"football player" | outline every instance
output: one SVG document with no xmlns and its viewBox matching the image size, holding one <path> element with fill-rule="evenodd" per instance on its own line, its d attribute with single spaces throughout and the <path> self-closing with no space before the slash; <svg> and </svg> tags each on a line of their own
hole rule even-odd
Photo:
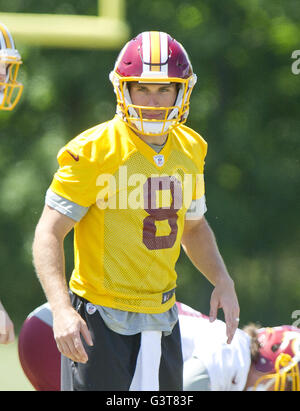
<svg viewBox="0 0 300 411">
<path fill-rule="evenodd" d="M 16 49 L 14 43 L 13 38 L 4 24 L 0 23 L 0 110 L 11 110 L 15 107 L 21 96 L 21 94 L 24 86 L 16 81 L 20 64 L 22 63 L 20 55 Z M 11 343 L 14 339 L 14 326 L 9 316 L 0 301 L 0 343 Z"/>
<path fill-rule="evenodd" d="M 251 323 L 242 329 L 237 330 L 230 346 L 225 343 L 226 339 L 225 326 L 224 322 L 217 320 L 213 323 L 209 323 L 208 318 L 199 312 L 179 302 L 179 313 L 184 363 L 184 389 L 191 391 L 241 391 L 245 390 L 276 391 L 300 391 L 300 329 L 294 326 L 286 325 L 275 327 L 259 327 Z"/>
<path fill-rule="evenodd" d="M 211 323 L 208 317 L 184 304 L 177 302 L 181 335 L 181 340 L 184 363 L 184 389 L 190 391 L 238 391 L 249 390 L 300 391 L 300 329 L 289 325 L 274 327 L 259 328 L 251 324 L 243 329 L 237 329 L 231 344 L 226 344 L 226 326 L 223 321 L 217 320 Z M 35 310 L 27 317 L 21 329 L 18 346 L 20 362 L 25 374 L 35 389 L 39 391 L 60 391 L 60 354 L 57 348 L 53 334 L 52 323 L 52 316 L 48 302 Z"/>
<path fill-rule="evenodd" d="M 177 308 L 175 304 L 176 277 L 175 266 L 182 245 L 190 259 L 214 286 L 211 301 L 211 321 L 216 318 L 218 308 L 224 308 L 229 344 L 238 325 L 239 306 L 233 283 L 218 249 L 214 235 L 204 216 L 206 210 L 203 173 L 207 144 L 198 133 L 184 125 L 188 117 L 190 96 L 196 80 L 188 55 L 182 45 L 165 32 L 142 32 L 127 43 L 121 51 L 110 77 L 117 99 L 117 112 L 114 118 L 81 133 L 58 152 L 59 167 L 46 194 L 46 203 L 35 233 L 33 253 L 35 267 L 53 314 L 54 334 L 59 350 L 62 354 L 62 390 L 181 390 L 183 366 Z M 65 278 L 63 240 L 74 227 L 75 263 L 68 289 Z"/>
</svg>

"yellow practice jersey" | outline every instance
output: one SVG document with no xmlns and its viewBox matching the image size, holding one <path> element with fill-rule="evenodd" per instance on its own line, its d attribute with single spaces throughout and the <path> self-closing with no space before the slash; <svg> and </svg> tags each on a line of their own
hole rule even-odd
<svg viewBox="0 0 300 411">
<path fill-rule="evenodd" d="M 74 246 L 75 264 L 69 285 L 73 292 L 95 304 L 127 311 L 147 313 L 161 313 L 166 311 L 175 303 L 176 274 L 175 265 L 180 253 L 180 244 L 184 225 L 185 215 L 192 201 L 204 196 L 203 166 L 207 148 L 206 143 L 198 133 L 183 125 L 170 132 L 166 143 L 159 155 L 132 131 L 123 120 L 116 116 L 112 120 L 94 127 L 84 132 L 68 143 L 58 154 L 59 169 L 55 174 L 50 188 L 54 193 L 83 207 L 89 207 L 88 211 L 82 219 L 74 225 Z"/>
</svg>

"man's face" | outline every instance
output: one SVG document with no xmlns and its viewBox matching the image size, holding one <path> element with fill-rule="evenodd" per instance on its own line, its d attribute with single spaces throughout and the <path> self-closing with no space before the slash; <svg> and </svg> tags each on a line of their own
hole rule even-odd
<svg viewBox="0 0 300 411">
<path fill-rule="evenodd" d="M 177 95 L 177 87 L 175 83 L 165 84 L 150 84 L 134 82 L 130 84 L 130 94 L 133 105 L 155 107 L 172 107 L 175 103 Z M 166 110 L 148 110 L 144 109 L 142 112 L 143 118 L 161 120 L 165 118 L 166 114 Z"/>
</svg>

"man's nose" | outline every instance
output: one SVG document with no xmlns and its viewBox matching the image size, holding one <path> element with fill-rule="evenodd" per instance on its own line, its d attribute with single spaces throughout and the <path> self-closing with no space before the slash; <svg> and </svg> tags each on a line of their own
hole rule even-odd
<svg viewBox="0 0 300 411">
<path fill-rule="evenodd" d="M 148 105 L 151 106 L 156 107 L 160 107 L 161 104 L 160 103 L 159 99 L 157 95 L 153 93 L 149 95 Z"/>
</svg>

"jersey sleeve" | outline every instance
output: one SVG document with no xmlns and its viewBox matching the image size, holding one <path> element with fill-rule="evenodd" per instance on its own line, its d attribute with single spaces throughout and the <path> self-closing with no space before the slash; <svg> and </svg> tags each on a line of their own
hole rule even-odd
<svg viewBox="0 0 300 411">
<path fill-rule="evenodd" d="M 77 222 L 81 220 L 85 215 L 89 209 L 89 207 L 84 207 L 77 204 L 55 193 L 49 188 L 46 193 L 45 202 L 47 205 Z"/>
<path fill-rule="evenodd" d="M 59 151 L 57 158 L 59 164 L 59 168 L 56 172 L 50 187 L 51 190 L 58 195 L 79 205 L 84 207 L 88 207 L 96 202 L 96 182 L 99 172 L 97 164 L 92 155 L 93 150 L 91 142 L 85 142 L 84 139 L 74 139 Z"/>
<path fill-rule="evenodd" d="M 195 147 L 193 151 L 193 160 L 196 165 L 197 169 L 197 173 L 195 177 L 195 181 L 192 200 L 198 200 L 204 196 L 205 194 L 204 172 L 205 160 L 207 152 L 207 143 L 200 135 L 196 134 L 196 142 Z"/>
<path fill-rule="evenodd" d="M 194 185 L 194 187 L 192 199 L 190 206 L 186 213 L 185 218 L 185 219 L 189 220 L 198 219 L 200 218 L 206 213 L 207 209 L 206 202 L 205 193 L 204 174 L 197 174 L 195 179 L 196 181 Z"/>
<path fill-rule="evenodd" d="M 193 136 L 194 142 L 192 152 L 192 159 L 196 167 L 196 173 L 192 177 L 192 200 L 190 206 L 187 211 L 185 218 L 189 220 L 190 219 L 196 219 L 200 218 L 204 215 L 207 210 L 205 194 L 204 168 L 205 164 L 205 159 L 207 152 L 207 144 L 205 140 L 198 134 L 193 131 Z"/>
</svg>

